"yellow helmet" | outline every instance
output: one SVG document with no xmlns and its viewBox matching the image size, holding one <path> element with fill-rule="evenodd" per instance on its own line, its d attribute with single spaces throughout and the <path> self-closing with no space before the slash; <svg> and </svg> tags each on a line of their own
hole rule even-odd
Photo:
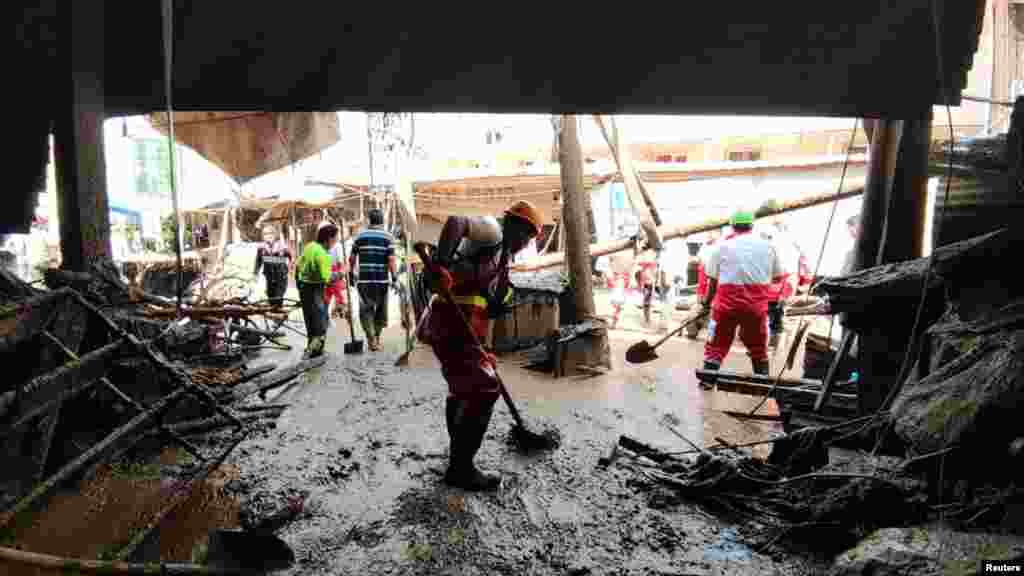
<svg viewBox="0 0 1024 576">
<path fill-rule="evenodd" d="M 517 217 L 521 219 L 525 220 L 531 224 L 533 228 L 533 237 L 540 233 L 543 223 L 543 218 L 539 210 L 531 203 L 525 200 L 521 200 L 516 202 L 505 210 L 505 214 Z"/>
</svg>

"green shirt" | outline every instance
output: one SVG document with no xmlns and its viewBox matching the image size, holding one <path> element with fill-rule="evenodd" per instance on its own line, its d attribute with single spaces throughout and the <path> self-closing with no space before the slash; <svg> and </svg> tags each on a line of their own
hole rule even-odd
<svg viewBox="0 0 1024 576">
<path fill-rule="evenodd" d="M 309 284 L 328 283 L 331 276 L 331 257 L 319 242 L 314 241 L 307 244 L 296 264 L 296 281 Z"/>
</svg>

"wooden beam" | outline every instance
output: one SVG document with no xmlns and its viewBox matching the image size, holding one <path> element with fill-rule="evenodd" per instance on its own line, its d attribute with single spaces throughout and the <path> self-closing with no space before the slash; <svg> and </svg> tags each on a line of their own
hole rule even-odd
<svg viewBox="0 0 1024 576">
<path fill-rule="evenodd" d="M 641 227 L 646 234 L 649 248 L 660 250 L 663 245 L 662 239 L 658 229 L 663 223 L 650 195 L 645 188 L 638 172 L 632 162 L 627 143 L 622 139 L 620 131 L 613 116 L 605 116 L 595 115 L 594 117 L 613 155 L 629 199 L 634 211 L 640 222 Z"/>
<path fill-rule="evenodd" d="M 928 199 L 928 169 L 932 121 L 932 113 L 930 108 L 918 118 L 904 121 L 903 131 L 900 142 L 892 189 L 892 200 L 889 204 L 888 221 L 892 223 L 905 223 L 910 225 L 888 226 L 883 256 L 880 263 L 904 261 L 922 257 L 924 252 Z"/>
<path fill-rule="evenodd" d="M 863 182 L 855 182 L 848 178 L 848 185 L 840 192 L 832 191 L 811 195 L 796 200 L 780 203 L 776 208 L 763 212 L 764 217 L 775 215 L 832 202 L 861 195 L 864 191 Z M 729 217 L 720 217 L 706 220 L 702 222 L 682 224 L 666 224 L 658 228 L 663 240 L 683 237 L 720 228 L 729 224 Z M 527 264 L 516 265 L 512 268 L 517 271 L 531 271 L 564 265 L 565 257 L 562 251 L 543 255 Z M 629 239 L 623 239 L 597 243 L 590 246 L 591 255 L 597 257 L 633 249 L 633 242 Z"/>
<path fill-rule="evenodd" d="M 95 5 L 79 2 L 58 3 L 62 36 L 60 60 L 61 68 L 51 72 L 63 78 L 64 92 L 63 104 L 57 112 L 54 128 L 55 154 L 62 258 L 62 267 L 85 272 L 95 259 L 109 259 L 112 255 L 104 150 L 103 123 L 105 118 L 103 89 L 105 34 L 105 3 Z"/>
</svg>

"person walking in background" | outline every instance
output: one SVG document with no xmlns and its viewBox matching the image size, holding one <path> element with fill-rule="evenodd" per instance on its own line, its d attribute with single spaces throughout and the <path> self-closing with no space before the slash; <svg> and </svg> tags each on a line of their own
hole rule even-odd
<svg viewBox="0 0 1024 576">
<path fill-rule="evenodd" d="M 329 253 L 337 242 L 339 230 L 336 226 L 324 223 L 318 230 L 316 240 L 306 245 L 296 264 L 296 279 L 308 340 L 305 356 L 311 358 L 323 355 L 328 321 L 326 306 L 324 302 L 325 287 L 337 279 L 337 275 L 331 272 L 331 261 Z"/>
<path fill-rule="evenodd" d="M 368 340 L 370 350 L 375 351 L 380 349 L 380 335 L 388 320 L 388 298 L 390 286 L 397 285 L 397 271 L 393 236 L 383 228 L 383 212 L 375 207 L 368 212 L 369 227 L 358 234 L 353 241 L 352 252 L 349 257 L 349 270 L 359 270 L 356 284 L 359 295 L 359 318 Z"/>
<path fill-rule="evenodd" d="M 775 246 L 757 234 L 753 234 L 754 215 L 753 211 L 737 210 L 730 221 L 734 232 L 720 243 L 709 258 L 706 270 L 708 278 L 708 293 L 700 305 L 711 311 L 705 355 L 704 369 L 718 371 L 730 349 L 738 327 L 740 339 L 747 349 L 755 374 L 769 375 L 767 312 L 773 286 L 783 279 L 784 269 Z"/>
<path fill-rule="evenodd" d="M 343 246 L 339 240 L 330 251 L 332 275 L 337 279 L 327 285 L 324 296 L 325 304 L 328 309 L 328 320 L 333 316 L 341 318 L 347 317 L 347 287 L 348 267 L 343 254 Z"/>
<path fill-rule="evenodd" d="M 263 236 L 264 242 L 258 248 L 252 280 L 257 281 L 261 268 L 265 276 L 267 297 L 271 305 L 276 308 L 281 308 L 288 285 L 288 274 L 292 261 L 292 254 L 286 243 L 281 240 L 279 232 L 273 226 L 266 226 L 263 230 Z"/>
<path fill-rule="evenodd" d="M 771 298 L 768 303 L 769 335 L 769 348 L 776 349 L 785 330 L 784 321 L 786 302 L 795 295 L 797 284 L 799 280 L 801 252 L 799 247 L 789 234 L 786 226 L 780 217 L 776 216 L 761 231 L 763 238 L 773 243 L 783 266 L 782 279 L 774 284 L 771 289 Z"/>
<path fill-rule="evenodd" d="M 697 291 L 696 290 L 698 302 L 703 302 L 707 295 L 708 289 L 708 278 L 706 272 L 707 263 L 712 251 L 716 248 L 716 244 L 722 236 L 721 229 L 715 229 L 708 232 L 709 239 L 701 247 L 697 255 L 698 262 L 697 267 L 698 280 Z M 687 329 L 686 335 L 690 339 L 695 340 L 698 338 L 700 331 L 708 325 L 708 316 L 703 316 L 694 321 Z"/>
</svg>

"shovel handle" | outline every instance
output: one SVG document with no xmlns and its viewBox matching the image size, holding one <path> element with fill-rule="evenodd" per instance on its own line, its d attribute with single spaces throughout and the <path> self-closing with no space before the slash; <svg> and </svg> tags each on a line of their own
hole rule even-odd
<svg viewBox="0 0 1024 576">
<path fill-rule="evenodd" d="M 693 316 L 683 321 L 678 327 L 667 334 L 650 347 L 652 349 L 657 348 L 669 339 L 682 331 L 694 322 L 708 315 L 710 310 L 704 309 Z"/>
<path fill-rule="evenodd" d="M 484 352 L 483 345 L 461 307 L 456 304 L 452 295 L 449 290 L 444 290 L 441 294 L 442 298 L 457 311 L 459 316 L 477 348 Z M 523 421 L 502 380 L 495 368 L 494 376 L 498 384 L 501 395 L 509 409 L 516 423 L 519 428 L 525 428 Z M 427 243 L 419 242 L 414 245 L 414 249 L 423 262 L 425 268 L 428 268 L 432 263 L 431 255 L 427 251 Z"/>
</svg>

